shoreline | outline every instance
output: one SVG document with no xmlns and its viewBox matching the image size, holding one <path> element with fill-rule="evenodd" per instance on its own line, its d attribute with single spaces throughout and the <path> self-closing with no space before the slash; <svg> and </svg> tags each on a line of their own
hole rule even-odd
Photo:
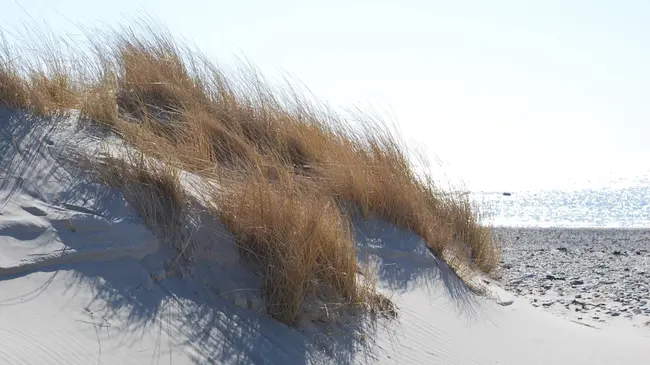
<svg viewBox="0 0 650 365">
<path fill-rule="evenodd" d="M 495 222 L 487 220 L 487 223 L 482 223 L 494 230 L 567 230 L 572 231 L 576 230 L 589 231 L 604 231 L 613 230 L 618 231 L 622 230 L 633 231 L 650 231 L 650 225 L 646 226 L 608 226 L 578 225 L 521 225 L 494 224 Z"/>
<path fill-rule="evenodd" d="M 595 226 L 591 227 L 587 226 L 582 227 L 562 226 L 550 226 L 546 227 L 532 226 L 510 226 L 500 225 L 498 226 L 493 226 L 492 229 L 495 230 L 541 230 L 545 231 L 556 230 L 579 231 L 646 231 L 650 231 L 650 227 L 617 227 Z"/>
</svg>

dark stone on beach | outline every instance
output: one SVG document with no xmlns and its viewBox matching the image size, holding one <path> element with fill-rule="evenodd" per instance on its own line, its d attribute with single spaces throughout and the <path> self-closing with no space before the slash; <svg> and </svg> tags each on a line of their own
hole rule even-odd
<svg viewBox="0 0 650 365">
<path fill-rule="evenodd" d="M 582 295 L 580 294 L 578 294 L 574 296 L 576 297 L 574 298 L 578 299 L 582 298 Z"/>
<path fill-rule="evenodd" d="M 584 281 L 580 280 L 573 280 L 572 282 L 571 280 L 571 285 L 580 285 L 584 284 Z"/>
<path fill-rule="evenodd" d="M 546 279 L 550 280 L 554 280 L 556 279 L 555 276 L 551 275 L 552 274 L 547 274 L 546 277 Z"/>
<path fill-rule="evenodd" d="M 503 196 L 510 196 L 513 195 L 509 192 L 505 192 L 504 191 Z"/>
<path fill-rule="evenodd" d="M 566 252 L 569 250 L 565 247 L 558 247 L 557 250 L 562 252 Z"/>
<path fill-rule="evenodd" d="M 613 250 L 613 255 L 622 255 L 622 252 L 617 250 L 615 250 L 614 252 Z"/>
<path fill-rule="evenodd" d="M 576 305 L 578 305 L 582 307 L 582 309 L 586 309 L 586 303 L 575 300 L 574 299 L 571 303 L 571 304 Z"/>
<path fill-rule="evenodd" d="M 612 311 L 611 316 L 616 317 L 616 316 L 620 316 L 620 313 L 618 312 L 613 312 Z"/>
</svg>

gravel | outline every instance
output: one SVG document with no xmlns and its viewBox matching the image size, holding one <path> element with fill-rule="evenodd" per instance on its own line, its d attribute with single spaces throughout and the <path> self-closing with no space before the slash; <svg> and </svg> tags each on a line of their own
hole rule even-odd
<svg viewBox="0 0 650 365">
<path fill-rule="evenodd" d="M 500 278 L 502 286 L 516 295 L 525 299 L 535 306 L 575 319 L 590 318 L 594 321 L 603 323 L 626 318 L 629 323 L 637 324 L 636 318 L 646 323 L 650 318 L 650 230 L 628 229 L 511 228 L 495 228 L 495 238 L 502 243 L 502 258 L 500 272 L 496 275 Z"/>
</svg>

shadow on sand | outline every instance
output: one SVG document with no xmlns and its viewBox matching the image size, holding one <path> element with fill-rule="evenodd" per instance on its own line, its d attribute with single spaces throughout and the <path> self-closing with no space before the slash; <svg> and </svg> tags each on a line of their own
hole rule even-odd
<svg viewBox="0 0 650 365">
<path fill-rule="evenodd" d="M 378 268 L 379 283 L 389 292 L 402 292 L 410 290 L 416 287 L 425 288 L 430 296 L 444 296 L 450 298 L 458 313 L 465 317 L 470 321 L 474 318 L 481 307 L 481 303 L 476 296 L 450 267 L 429 250 L 426 243 L 421 237 L 409 231 L 401 229 L 391 224 L 375 219 L 366 219 L 354 218 L 357 255 L 360 261 L 369 264 L 374 261 L 374 265 Z"/>
<path fill-rule="evenodd" d="M 119 322 L 120 345 L 129 346 L 144 336 L 156 335 L 160 348 L 153 354 L 165 363 L 164 357 L 171 357 L 170 351 L 185 352 L 197 364 L 307 364 L 324 363 L 353 364 L 371 355 L 372 343 L 368 340 L 383 320 L 357 319 L 335 332 L 299 331 L 223 299 L 205 286 L 206 282 L 219 281 L 218 277 L 168 277 L 160 281 L 152 281 L 148 275 L 172 254 L 163 244 L 158 252 L 141 260 L 126 256 L 103 262 L 83 262 L 39 268 L 38 272 L 52 272 L 51 278 L 36 291 L 23 294 L 25 298 L 39 296 L 61 272 L 72 273 L 73 280 L 69 280 L 67 296 L 76 296 L 84 285 L 92 287 L 93 298 L 84 308 L 100 323 Z M 67 138 L 76 138 L 58 132 L 69 119 L 43 120 L 0 109 L 0 212 L 16 193 L 27 194 L 49 205 L 100 216 L 109 221 L 124 224 L 144 224 L 124 200 L 120 192 L 100 184 L 67 157 L 67 151 L 58 147 Z M 449 295 L 464 314 L 471 318 L 475 306 L 474 297 L 453 272 L 431 254 L 418 236 L 377 221 L 357 222 L 356 228 L 359 258 L 374 256 L 380 260 L 379 279 L 392 290 L 406 290 L 413 285 L 426 285 L 434 288 L 442 284 L 445 289 L 440 295 Z M 81 249 L 89 240 L 78 237 L 84 232 L 71 232 L 56 226 L 59 240 L 72 249 Z M 0 282 L 27 275 L 35 271 L 26 271 L 19 274 L 0 276 Z M 0 306 L 20 304 L 6 298 L 0 298 Z M 2 232 L 0 228 L 0 246 L 2 242 Z"/>
</svg>

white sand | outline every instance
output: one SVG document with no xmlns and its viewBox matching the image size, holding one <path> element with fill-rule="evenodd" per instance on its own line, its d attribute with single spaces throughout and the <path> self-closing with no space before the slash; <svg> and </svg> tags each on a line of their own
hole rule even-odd
<svg viewBox="0 0 650 365">
<path fill-rule="evenodd" d="M 598 330 L 574 323 L 547 312 L 494 287 L 498 300 L 472 295 L 444 265 L 438 263 L 415 235 L 395 229 L 382 222 L 369 221 L 359 225 L 357 235 L 360 257 L 368 257 L 380 262 L 381 287 L 399 307 L 398 320 L 385 319 L 326 329 L 304 322 L 297 331 L 260 315 L 259 282 L 238 260 L 227 232 L 220 232 L 221 240 L 210 263 L 196 263 L 193 270 L 180 275 L 165 270 L 165 261 L 171 257 L 167 246 L 160 243 L 134 214 L 118 192 L 95 183 L 66 158 L 69 147 L 93 152 L 93 142 L 73 136 L 70 122 L 58 130 L 47 130 L 38 123 L 0 110 L 0 364 L 8 364 L 305 364 L 309 363 L 448 364 L 650 364 L 650 338 L 633 331 Z M 199 227 L 202 223 L 212 228 L 220 226 L 206 218 L 194 228 L 198 238 L 204 233 Z M 351 335 L 356 331 L 368 336 Z"/>
</svg>

